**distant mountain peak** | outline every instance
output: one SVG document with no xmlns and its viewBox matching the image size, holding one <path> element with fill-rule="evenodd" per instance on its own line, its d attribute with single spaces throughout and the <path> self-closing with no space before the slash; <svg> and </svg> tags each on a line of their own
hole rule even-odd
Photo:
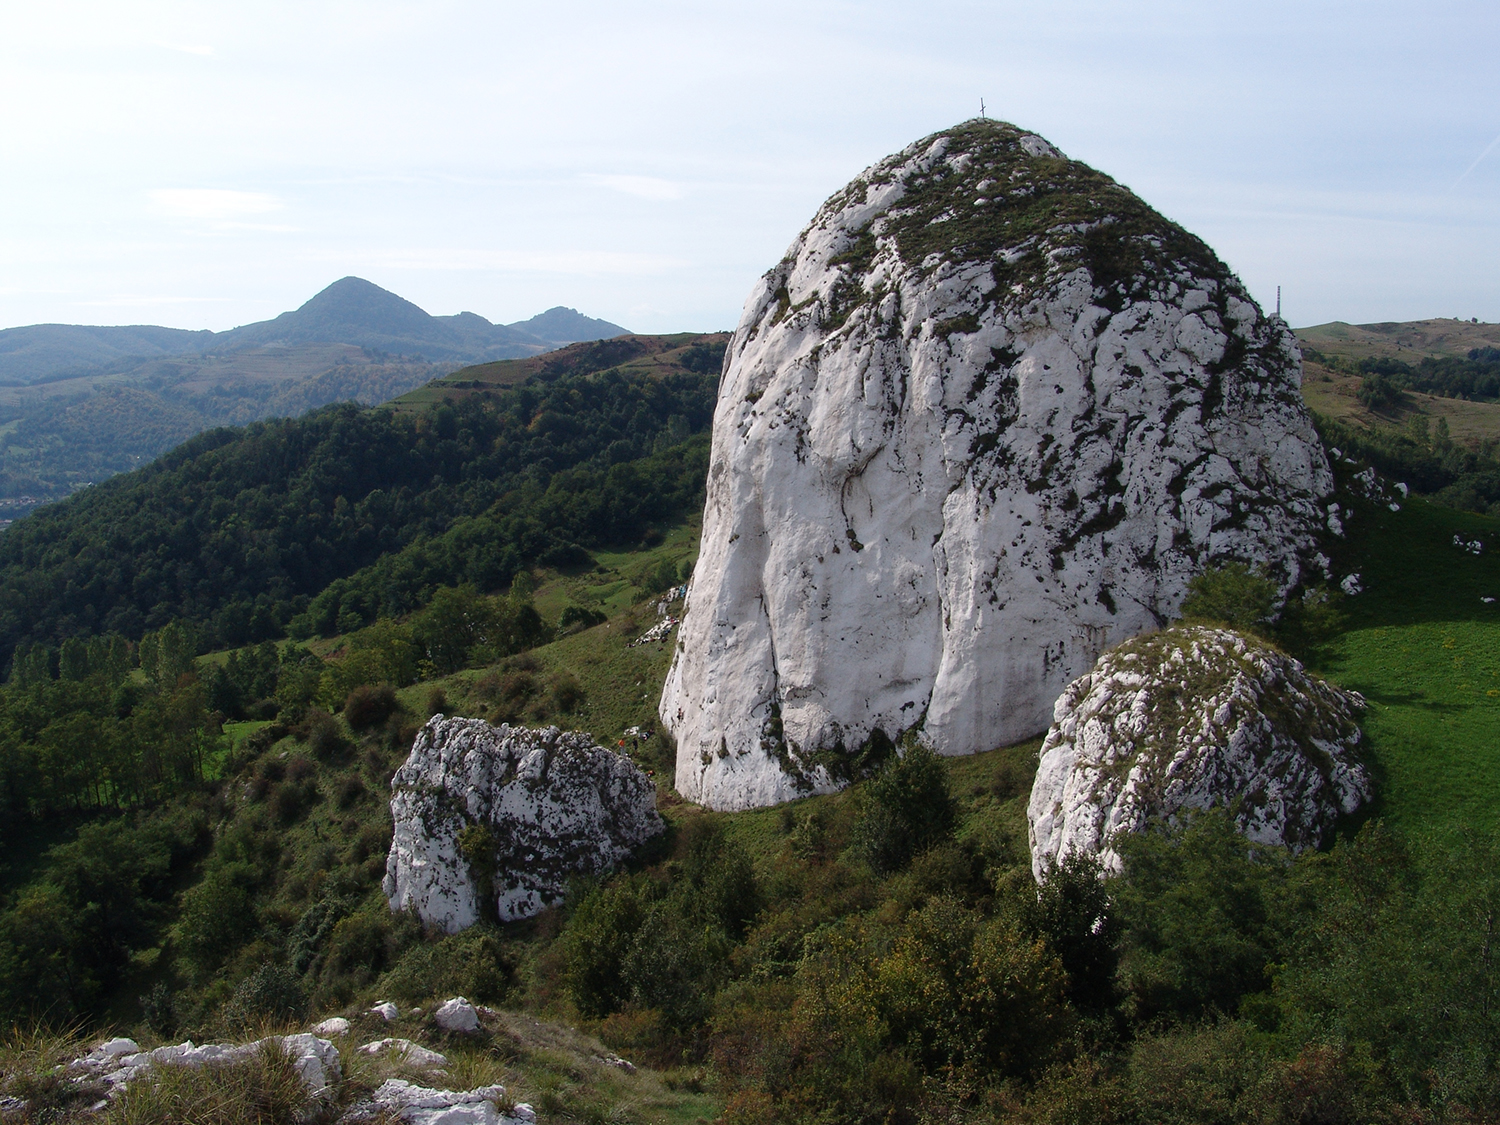
<svg viewBox="0 0 1500 1125">
<path fill-rule="evenodd" d="M 311 320 L 325 326 L 337 324 L 375 329 L 389 333 L 392 328 L 426 328 L 433 319 L 426 311 L 402 297 L 368 281 L 354 276 L 346 276 L 323 289 L 294 311 L 275 319 L 302 322 Z"/>
<path fill-rule="evenodd" d="M 588 317 L 569 307 L 556 306 L 527 320 L 514 323 L 506 326 L 558 346 L 581 341 L 604 339 L 630 334 L 630 330 L 607 321 Z"/>
</svg>

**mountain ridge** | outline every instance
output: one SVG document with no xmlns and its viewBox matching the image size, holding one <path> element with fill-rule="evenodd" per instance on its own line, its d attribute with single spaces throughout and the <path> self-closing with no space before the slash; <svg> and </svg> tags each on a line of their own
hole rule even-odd
<svg viewBox="0 0 1500 1125">
<path fill-rule="evenodd" d="M 348 344 L 430 362 L 480 362 L 538 354 L 570 343 L 625 334 L 630 330 L 559 305 L 515 324 L 495 324 L 473 311 L 437 317 L 395 293 L 358 277 L 347 276 L 325 287 L 297 308 L 271 318 L 219 332 L 148 325 L 116 326 L 42 324 L 0 329 L 0 385 L 31 386 L 60 377 L 116 374 L 150 359 L 223 353 L 261 346 L 315 343 Z"/>
</svg>

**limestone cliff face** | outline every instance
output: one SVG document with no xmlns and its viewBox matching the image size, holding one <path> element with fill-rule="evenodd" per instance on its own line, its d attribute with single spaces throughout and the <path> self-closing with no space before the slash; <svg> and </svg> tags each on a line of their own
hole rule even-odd
<svg viewBox="0 0 1500 1125">
<path fill-rule="evenodd" d="M 1258 843 L 1301 849 L 1320 845 L 1342 815 L 1353 812 L 1373 796 L 1370 780 L 1356 753 L 1362 735 L 1357 724 L 1365 700 L 1308 675 L 1299 662 L 1254 639 L 1221 629 L 1180 627 L 1131 641 L 1103 656 L 1093 670 L 1070 685 L 1057 701 L 1027 809 L 1033 873 L 1040 881 L 1050 866 L 1075 853 L 1097 856 L 1106 870 L 1118 871 L 1117 835 L 1139 830 L 1151 816 L 1170 818 L 1190 809 L 1228 807 L 1239 831 Z"/>
<path fill-rule="evenodd" d="M 945 754 L 974 753 L 1045 730 L 1055 697 L 1109 645 L 1165 623 L 1179 606 L 1189 576 L 1217 559 L 1262 561 L 1286 585 L 1298 580 L 1333 479 L 1299 394 L 1300 360 L 1288 328 L 1265 316 L 1213 252 L 1111 180 L 1010 125 L 980 120 L 928 138 L 877 164 L 828 201 L 751 295 L 727 353 L 716 412 L 702 546 L 660 715 L 678 741 L 677 787 L 684 796 L 719 809 L 760 806 L 839 786 L 905 731 Z"/>
</svg>

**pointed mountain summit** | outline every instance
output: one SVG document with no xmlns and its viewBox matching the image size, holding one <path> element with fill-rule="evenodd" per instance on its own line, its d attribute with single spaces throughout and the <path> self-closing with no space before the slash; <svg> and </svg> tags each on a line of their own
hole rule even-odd
<svg viewBox="0 0 1500 1125">
<path fill-rule="evenodd" d="M 417 356 L 430 360 L 518 358 L 546 350 L 549 343 L 525 332 L 492 323 L 475 313 L 435 318 L 411 302 L 368 281 L 352 276 L 338 280 L 295 310 L 266 321 L 231 330 L 215 340 L 215 351 L 251 346 L 335 343 L 353 344 L 377 351 Z"/>
</svg>

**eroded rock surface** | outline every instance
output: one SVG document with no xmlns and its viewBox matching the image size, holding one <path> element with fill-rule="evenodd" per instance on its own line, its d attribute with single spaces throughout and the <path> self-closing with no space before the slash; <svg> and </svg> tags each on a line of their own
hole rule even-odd
<svg viewBox="0 0 1500 1125">
<path fill-rule="evenodd" d="M 1027 810 L 1033 873 L 1040 880 L 1051 865 L 1074 853 L 1097 855 L 1106 870 L 1119 870 L 1120 860 L 1112 845 L 1118 833 L 1139 830 L 1150 816 L 1170 817 L 1184 810 L 1226 806 L 1240 831 L 1256 842 L 1299 850 L 1320 845 L 1341 815 L 1355 811 L 1373 795 L 1369 777 L 1356 756 L 1364 698 L 1313 677 L 1295 660 L 1257 640 L 1223 629 L 1179 627 L 1128 642 L 1104 655 L 1092 671 L 1073 682 L 1056 702 L 1054 721 L 1044 741 Z"/>
<path fill-rule="evenodd" d="M 392 779 L 394 833 L 383 886 L 393 911 L 414 907 L 425 922 L 454 933 L 478 921 L 487 898 L 501 921 L 529 917 L 562 896 L 569 878 L 606 871 L 664 828 L 655 806 L 655 784 L 626 757 L 598 745 L 589 735 L 551 727 L 535 730 L 437 715 L 419 731 L 409 757 Z"/>
<path fill-rule="evenodd" d="M 1168 622 L 1180 604 L 1189 577 L 1218 560 L 1260 562 L 1287 588 L 1302 575 L 1334 481 L 1299 392 L 1300 358 L 1287 325 L 1266 315 L 1211 250 L 1104 175 L 1064 157 L 1043 139 L 1002 123 L 978 120 L 926 139 L 874 166 L 829 200 L 750 296 L 727 353 L 716 410 L 702 544 L 659 714 L 678 742 L 677 787 L 684 796 L 721 810 L 758 806 L 840 786 L 898 735 L 911 730 L 942 754 L 974 753 L 1042 732 L 1058 694 L 1110 645 Z"/>
</svg>

